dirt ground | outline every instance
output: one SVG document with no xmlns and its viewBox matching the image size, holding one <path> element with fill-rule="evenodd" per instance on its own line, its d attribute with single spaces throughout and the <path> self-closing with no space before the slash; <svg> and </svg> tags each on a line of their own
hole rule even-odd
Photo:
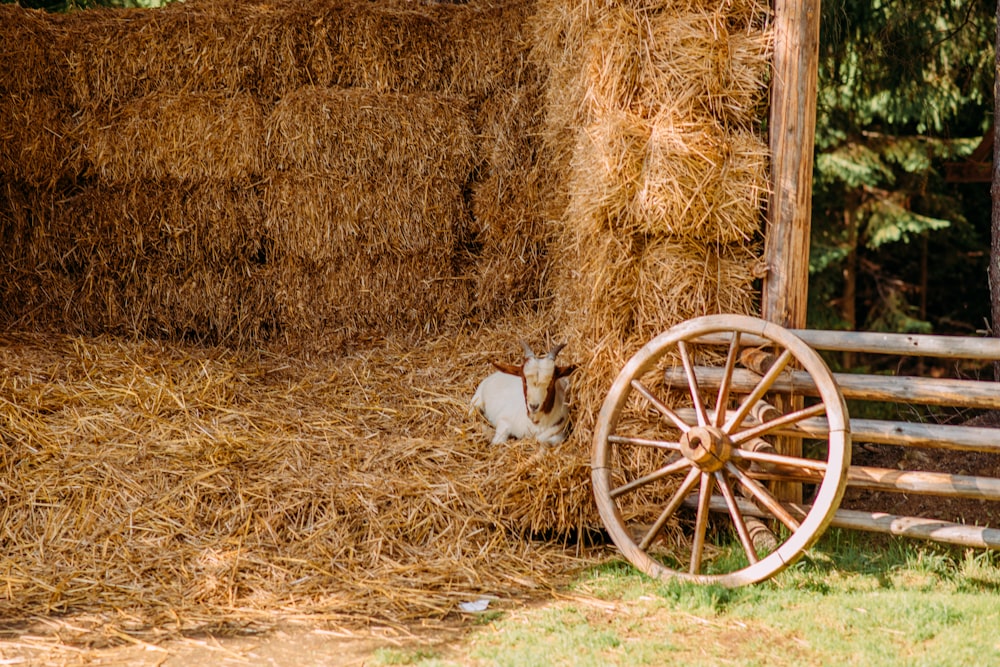
<svg viewBox="0 0 1000 667">
<path fill-rule="evenodd" d="M 182 667 L 223 667 L 250 665 L 281 667 L 358 666 L 371 663 L 381 650 L 394 650 L 412 653 L 428 650 L 440 655 L 449 644 L 456 642 L 467 632 L 467 626 L 458 621 L 429 628 L 378 627 L 364 630 L 319 627 L 306 624 L 288 625 L 259 635 L 247 636 L 208 636 L 175 638 L 151 643 L 134 639 L 119 645 L 101 648 L 85 648 L 62 642 L 57 634 L 26 633 L 11 639 L 0 639 L 0 665 L 15 665 L 57 667 L 89 666 Z"/>
</svg>

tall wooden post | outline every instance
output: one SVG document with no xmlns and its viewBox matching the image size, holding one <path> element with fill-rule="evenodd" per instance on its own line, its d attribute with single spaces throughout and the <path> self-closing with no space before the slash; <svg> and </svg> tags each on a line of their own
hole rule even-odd
<svg viewBox="0 0 1000 667">
<path fill-rule="evenodd" d="M 775 54 L 770 106 L 770 135 L 772 192 L 769 202 L 765 246 L 766 275 L 763 282 L 762 313 L 765 319 L 787 327 L 800 328 L 805 327 L 808 289 L 808 264 L 810 237 L 813 152 L 816 116 L 820 14 L 820 0 L 775 0 Z"/>
<path fill-rule="evenodd" d="M 771 192 L 765 241 L 766 274 L 763 281 L 762 314 L 765 319 L 789 328 L 805 328 L 808 293 L 812 182 L 817 95 L 820 15 L 820 0 L 775 0 L 775 53 L 770 106 Z M 771 489 L 779 499 L 795 502 L 802 502 L 802 486 L 794 483 L 775 483 Z M 775 444 L 779 452 L 795 456 L 802 456 L 802 440 L 793 438 L 779 438 Z M 778 408 L 784 411 L 802 407 L 800 398 Z"/>
</svg>

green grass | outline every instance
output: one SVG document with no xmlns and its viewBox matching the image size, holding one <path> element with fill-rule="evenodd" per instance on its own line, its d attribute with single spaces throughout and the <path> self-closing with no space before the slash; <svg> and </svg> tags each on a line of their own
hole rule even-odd
<svg viewBox="0 0 1000 667">
<path fill-rule="evenodd" d="M 1000 553 L 946 548 L 940 545 L 833 530 L 798 563 L 765 583 L 736 589 L 652 580 L 634 570 L 628 563 L 615 560 L 583 572 L 572 587 L 550 603 L 506 612 L 473 629 L 465 639 L 434 656 L 408 663 L 429 667 L 452 665 L 747 665 L 803 667 L 808 665 L 909 666 L 951 666 L 1000 664 Z"/>
</svg>

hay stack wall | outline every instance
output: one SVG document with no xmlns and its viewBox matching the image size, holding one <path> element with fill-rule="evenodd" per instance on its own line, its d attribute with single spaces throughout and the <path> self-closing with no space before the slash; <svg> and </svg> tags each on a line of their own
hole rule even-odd
<svg viewBox="0 0 1000 667">
<path fill-rule="evenodd" d="M 539 124 L 537 69 L 526 59 L 528 2 L 459 5 L 398 2 L 234 3 L 181 2 L 158 11 L 88 11 L 57 17 L 8 6 L 1 7 L 0 196 L 0 325 L 92 334 L 107 332 L 252 346 L 274 342 L 314 350 L 335 349 L 390 335 L 417 337 L 451 330 L 470 319 L 489 318 L 539 294 L 544 213 Z"/>
<path fill-rule="evenodd" d="M 491 323 L 524 306 L 547 317 L 551 335 L 571 339 L 601 361 L 588 375 L 601 384 L 626 349 L 684 318 L 710 311 L 750 311 L 768 155 L 758 132 L 770 53 L 766 8 L 751 0 L 676 2 L 549 0 L 462 4 L 328 0 L 315 3 L 186 2 L 155 11 L 87 11 L 60 17 L 4 6 L 0 88 L 0 235 L 0 323 L 8 328 L 136 334 L 253 346 L 272 341 L 313 349 L 333 349 L 399 333 L 418 337 Z"/>
</svg>

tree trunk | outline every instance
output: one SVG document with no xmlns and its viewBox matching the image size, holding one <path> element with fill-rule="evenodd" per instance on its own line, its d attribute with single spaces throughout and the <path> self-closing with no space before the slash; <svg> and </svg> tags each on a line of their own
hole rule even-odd
<svg viewBox="0 0 1000 667">
<path fill-rule="evenodd" d="M 1000 335 L 1000 158 L 1000 134 L 994 128 L 991 194 L 992 202 L 991 231 L 991 249 L 988 275 L 991 303 L 991 329 L 994 336 Z M 994 118 L 1000 118 L 1000 68 L 1000 1 L 998 1 L 997 12 L 996 54 L 994 88 Z M 994 379 L 1000 382 L 1000 362 L 994 362 Z"/>
<path fill-rule="evenodd" d="M 856 196 L 848 196 L 843 215 L 847 233 L 848 254 L 845 262 L 844 275 L 844 289 L 841 307 L 841 313 L 850 331 L 857 331 L 857 281 L 858 259 L 858 226 L 856 220 L 857 211 Z M 846 370 L 854 367 L 856 362 L 856 354 L 852 351 L 844 351 L 842 361 Z"/>
</svg>

